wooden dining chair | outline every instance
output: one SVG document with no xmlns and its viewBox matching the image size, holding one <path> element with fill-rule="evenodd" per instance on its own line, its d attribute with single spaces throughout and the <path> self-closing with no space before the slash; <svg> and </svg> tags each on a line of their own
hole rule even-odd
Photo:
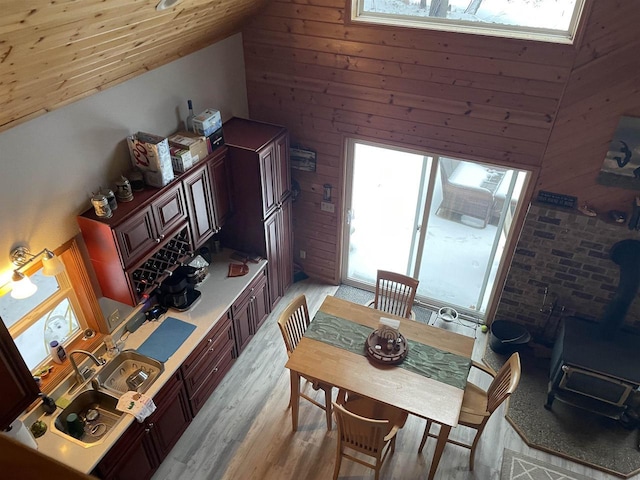
<svg viewBox="0 0 640 480">
<path fill-rule="evenodd" d="M 367 305 L 376 309 L 395 315 L 416 320 L 412 309 L 419 281 L 411 277 L 398 273 L 382 270 L 377 270 L 377 276 L 375 296 L 374 300 L 368 303 Z"/>
<path fill-rule="evenodd" d="M 287 306 L 278 319 L 278 324 L 284 341 L 288 357 L 292 354 L 305 332 L 311 321 L 308 310 L 306 299 L 305 295 L 300 295 Z M 328 384 L 322 383 L 312 378 L 303 377 L 311 383 L 314 390 L 323 390 L 325 394 L 325 403 L 324 405 L 304 393 L 300 392 L 300 396 L 325 411 L 328 431 L 332 429 L 332 394 L 333 386 Z"/>
<path fill-rule="evenodd" d="M 351 395 L 347 396 L 347 392 L 341 389 L 338 394 L 338 398 L 333 405 L 333 409 L 338 427 L 338 439 L 334 472 L 334 480 L 338 478 L 342 457 L 346 458 L 371 468 L 375 471 L 375 480 L 379 479 L 380 470 L 389 453 L 395 451 L 396 436 L 407 420 L 407 412 L 391 406 L 363 397 Z M 347 449 L 375 458 L 375 462 L 371 463 L 348 452 Z"/>
<path fill-rule="evenodd" d="M 468 382 L 465 390 L 458 424 L 478 430 L 471 445 L 453 440 L 448 438 L 447 442 L 470 449 L 469 467 L 472 471 L 474 467 L 474 458 L 479 439 L 492 413 L 516 390 L 521 374 L 521 365 L 519 355 L 516 351 L 507 361 L 496 374 L 493 370 L 477 362 L 472 362 L 472 366 L 492 376 L 493 380 L 486 391 L 475 385 Z M 422 451 L 428 436 L 437 438 L 437 434 L 430 434 L 431 420 L 427 420 L 427 424 L 418 451 Z"/>
</svg>

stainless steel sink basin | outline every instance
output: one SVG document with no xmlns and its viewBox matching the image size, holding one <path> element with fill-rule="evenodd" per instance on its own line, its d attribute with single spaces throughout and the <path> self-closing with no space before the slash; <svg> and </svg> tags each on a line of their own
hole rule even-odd
<svg viewBox="0 0 640 480">
<path fill-rule="evenodd" d="M 108 362 L 98 373 L 95 378 L 100 388 L 119 396 L 128 391 L 134 389 L 140 393 L 145 393 L 158 377 L 164 370 L 164 364 L 152 358 L 140 354 L 132 350 L 127 350 L 120 353 Z M 127 379 L 133 376 L 138 380 L 136 382 L 127 384 Z"/>
<path fill-rule="evenodd" d="M 60 412 L 53 422 L 55 432 L 79 443 L 87 446 L 101 441 L 124 414 L 116 409 L 118 399 L 106 393 L 93 390 L 87 390 L 77 395 L 67 407 Z M 78 417 L 74 431 L 67 421 L 73 418 L 72 413 Z"/>
</svg>

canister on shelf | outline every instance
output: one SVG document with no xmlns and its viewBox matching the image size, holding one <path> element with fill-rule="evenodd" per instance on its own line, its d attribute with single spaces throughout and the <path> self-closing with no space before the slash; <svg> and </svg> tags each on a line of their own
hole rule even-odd
<svg viewBox="0 0 640 480">
<path fill-rule="evenodd" d="M 108 218 L 112 216 L 112 211 L 110 207 L 106 196 L 100 193 L 96 193 L 91 197 L 91 201 L 95 211 L 95 214 L 99 217 Z"/>
<path fill-rule="evenodd" d="M 101 188 L 99 193 L 103 194 L 107 199 L 109 207 L 113 213 L 118 207 L 116 197 L 113 191 L 109 188 L 105 188 L 103 189 Z"/>
</svg>

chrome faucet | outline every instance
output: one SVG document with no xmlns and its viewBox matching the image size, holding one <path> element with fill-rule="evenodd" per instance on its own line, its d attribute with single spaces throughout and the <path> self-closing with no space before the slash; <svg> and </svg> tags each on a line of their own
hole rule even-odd
<svg viewBox="0 0 640 480">
<path fill-rule="evenodd" d="M 92 373 L 90 368 L 86 368 L 81 373 L 78 367 L 74 358 L 74 354 L 84 354 L 92 360 L 96 366 L 101 366 L 105 364 L 106 360 L 97 357 L 91 353 L 87 351 L 83 350 L 73 350 L 68 355 L 70 362 L 74 370 L 77 384 L 80 385 L 85 382 L 87 373 Z"/>
</svg>

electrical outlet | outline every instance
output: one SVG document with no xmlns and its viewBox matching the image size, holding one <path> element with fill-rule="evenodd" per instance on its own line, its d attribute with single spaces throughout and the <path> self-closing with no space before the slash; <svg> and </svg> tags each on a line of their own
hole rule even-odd
<svg viewBox="0 0 640 480">
<path fill-rule="evenodd" d="M 300 259 L 306 259 L 306 251 L 302 250 L 300 250 L 299 255 Z"/>
<path fill-rule="evenodd" d="M 333 203 L 325 202 L 321 202 L 321 210 L 326 212 L 333 213 L 335 212 L 335 206 Z"/>
</svg>

